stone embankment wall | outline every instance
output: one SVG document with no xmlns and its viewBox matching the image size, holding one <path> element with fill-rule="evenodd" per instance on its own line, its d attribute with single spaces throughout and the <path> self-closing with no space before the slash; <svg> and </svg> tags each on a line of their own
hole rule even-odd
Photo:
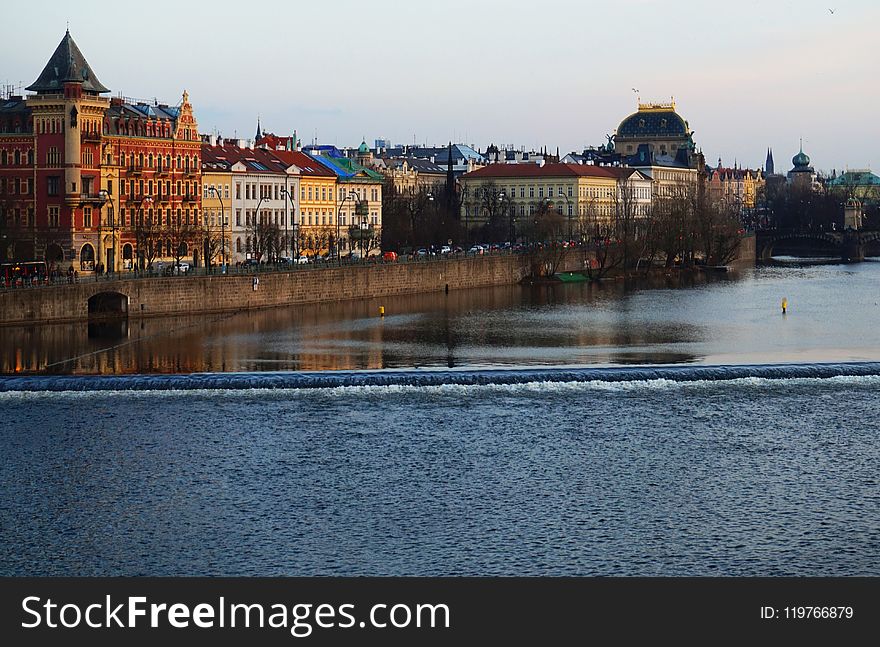
<svg viewBox="0 0 880 647">
<path fill-rule="evenodd" d="M 291 271 L 203 276 L 108 280 L 85 279 L 77 284 L 0 291 L 0 324 L 23 324 L 86 320 L 88 316 L 88 299 L 98 293 L 119 293 L 126 297 L 129 318 L 186 314 L 211 313 L 309 303 L 392 296 L 446 290 L 454 290 L 517 283 L 529 273 L 528 257 L 520 255 L 488 256 L 419 262 L 358 265 L 322 268 L 297 268 Z M 577 270 L 583 265 L 580 255 L 573 255 L 561 270 Z M 253 277 L 258 277 L 259 283 L 254 290 Z"/>
<path fill-rule="evenodd" d="M 733 269 L 739 269 L 752 268 L 756 266 L 756 237 L 754 233 L 743 236 L 736 256 L 729 264 Z"/>
</svg>

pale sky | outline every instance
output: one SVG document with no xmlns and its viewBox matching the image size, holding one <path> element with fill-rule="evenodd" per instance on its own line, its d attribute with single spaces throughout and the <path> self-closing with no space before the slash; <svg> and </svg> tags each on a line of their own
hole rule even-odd
<svg viewBox="0 0 880 647">
<path fill-rule="evenodd" d="M 385 137 L 396 143 L 443 144 L 451 139 L 484 149 L 489 143 L 579 151 L 587 144 L 600 144 L 636 106 L 636 88 L 643 101 L 675 99 L 679 113 L 688 121 L 708 161 L 763 166 L 767 147 L 773 147 L 777 170 L 787 171 L 801 137 L 816 169 L 871 167 L 880 171 L 880 134 L 877 29 L 880 24 L 880 3 L 876 0 L 741 0 L 734 2 L 627 0 L 433 0 L 375 0 L 215 2 L 54 2 L 31 0 L 5 6 L 6 26 L 0 45 L 0 84 L 32 84 L 61 39 L 69 19 L 71 33 L 100 81 L 115 94 L 175 104 L 187 88 L 202 132 L 218 131 L 225 136 L 253 137 L 258 112 L 265 130 L 289 135 L 295 128 L 302 140 L 346 146 Z"/>
</svg>

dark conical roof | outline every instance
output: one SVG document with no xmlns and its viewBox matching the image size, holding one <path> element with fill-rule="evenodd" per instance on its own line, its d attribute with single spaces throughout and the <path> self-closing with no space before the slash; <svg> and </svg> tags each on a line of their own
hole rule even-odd
<svg viewBox="0 0 880 647">
<path fill-rule="evenodd" d="M 68 31 L 58 46 L 37 80 L 25 89 L 37 92 L 53 92 L 62 90 L 64 82 L 75 82 L 82 83 L 83 90 L 100 93 L 109 92 L 109 89 L 103 86 L 96 77 Z"/>
</svg>

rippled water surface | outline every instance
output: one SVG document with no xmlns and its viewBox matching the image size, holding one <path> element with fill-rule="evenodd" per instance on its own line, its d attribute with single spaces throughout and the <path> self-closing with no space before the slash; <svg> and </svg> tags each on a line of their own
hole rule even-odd
<svg viewBox="0 0 880 647">
<path fill-rule="evenodd" d="M 311 390 L 176 391 L 1 395 L 6 428 L 3 439 L 0 572 L 4 574 L 232 574 L 257 575 L 355 574 L 434 575 L 455 574 L 760 575 L 879 575 L 880 499 L 875 398 L 880 377 L 850 377 L 821 380 L 743 380 L 706 382 L 540 383 L 501 386 L 357 387 Z"/>
<path fill-rule="evenodd" d="M 115 331 L 59 327 L 0 330 L 0 352 L 6 373 L 31 372 L 35 377 L 0 377 L 0 575 L 880 575 L 880 425 L 876 418 L 880 370 L 880 264 L 763 269 L 735 278 L 629 289 L 614 283 L 602 286 L 510 287 L 404 298 L 386 304 L 386 319 L 375 317 L 377 302 L 356 302 L 208 318 L 153 320 Z M 791 304 L 787 316 L 778 311 L 782 296 Z"/>
</svg>

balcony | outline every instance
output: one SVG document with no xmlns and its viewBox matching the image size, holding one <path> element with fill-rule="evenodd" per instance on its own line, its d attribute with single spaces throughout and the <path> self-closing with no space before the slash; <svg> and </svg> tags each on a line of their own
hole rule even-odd
<svg viewBox="0 0 880 647">
<path fill-rule="evenodd" d="M 171 170 L 166 166 L 159 166 L 156 171 L 157 176 L 161 177 L 165 177 L 170 176 L 171 172 Z"/>
<path fill-rule="evenodd" d="M 181 196 L 182 201 L 185 203 L 196 203 L 198 200 L 198 194 L 192 194 L 188 193 Z"/>
<path fill-rule="evenodd" d="M 79 199 L 79 205 L 103 205 L 107 200 L 104 196 L 94 193 L 81 193 Z"/>
<path fill-rule="evenodd" d="M 82 135 L 82 141 L 88 142 L 99 143 L 102 141 L 102 134 L 98 132 L 87 132 Z"/>
<path fill-rule="evenodd" d="M 141 167 L 137 166 L 129 166 L 126 170 L 127 174 L 130 175 L 138 176 L 142 174 L 143 170 Z"/>
</svg>

